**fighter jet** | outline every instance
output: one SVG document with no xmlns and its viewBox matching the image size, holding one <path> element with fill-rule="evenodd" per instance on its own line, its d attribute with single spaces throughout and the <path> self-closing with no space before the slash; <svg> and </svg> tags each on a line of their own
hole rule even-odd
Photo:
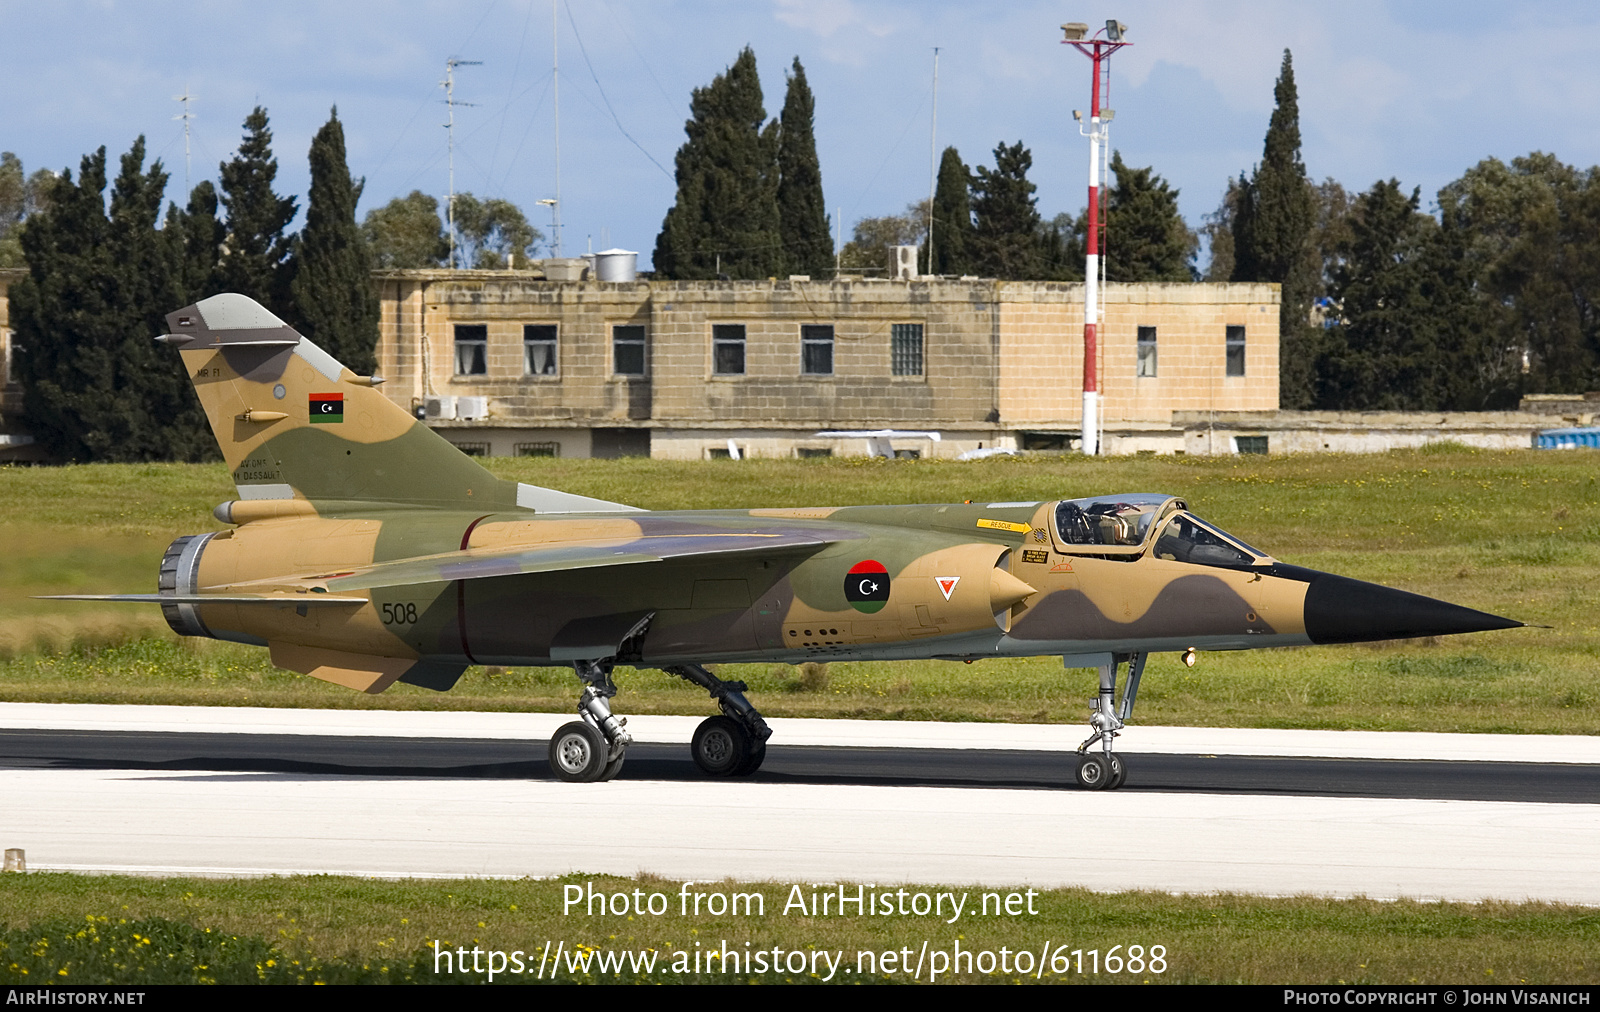
<svg viewBox="0 0 1600 1012">
<path fill-rule="evenodd" d="M 562 726 L 549 743 L 549 763 L 558 778 L 584 783 L 616 777 L 632 739 L 613 707 L 615 664 L 658 669 L 705 688 L 721 712 L 698 725 L 690 750 L 699 769 L 712 776 L 747 776 L 761 766 L 771 731 L 739 682 L 721 680 L 707 666 L 724 663 L 1062 656 L 1067 668 L 1097 668 L 1099 681 L 1075 774 L 1082 788 L 1116 789 L 1128 773 L 1112 744 L 1131 716 L 1147 657 L 1177 651 L 1192 665 L 1196 652 L 1384 640 L 1510 628 L 1523 623 L 1393 589 L 1285 564 L 1196 516 L 1179 495 L 1136 493 L 1015 502 L 657 512 L 496 478 L 381 393 L 374 377 L 358 376 L 247 296 L 223 293 L 171 314 L 163 340 L 182 355 L 239 494 L 213 511 L 228 529 L 177 538 L 160 563 L 157 593 L 88 597 L 156 603 L 176 633 L 266 646 L 275 665 L 373 694 L 397 682 L 449 691 L 469 664 L 572 667 L 579 719 Z"/>
</svg>

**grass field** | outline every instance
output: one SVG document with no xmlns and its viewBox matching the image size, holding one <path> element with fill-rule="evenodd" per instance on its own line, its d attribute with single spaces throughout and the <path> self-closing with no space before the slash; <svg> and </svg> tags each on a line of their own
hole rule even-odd
<svg viewBox="0 0 1600 1012">
<path fill-rule="evenodd" d="M 1491 984 L 1600 982 L 1600 912 L 1545 904 L 1466 904 L 1056 891 L 1018 895 L 1006 914 L 1010 888 L 912 885 L 866 889 L 868 895 L 894 891 L 892 915 L 813 915 L 793 906 L 795 883 L 697 883 L 695 893 L 761 893 L 760 913 L 682 915 L 681 882 L 574 875 L 558 880 L 383 881 L 330 877 L 217 880 L 31 874 L 0 876 L 0 983 L 81 982 L 346 982 L 482 980 L 487 974 L 436 974 L 432 946 L 524 953 L 525 973 L 501 972 L 495 982 L 532 982 L 543 951 L 560 943 L 568 957 L 554 977 L 561 982 L 818 981 L 828 973 L 826 960 L 811 974 L 810 956 L 827 952 L 835 982 L 927 982 L 945 952 L 944 981 L 1119 983 Z M 806 953 L 806 967 L 798 972 L 722 972 L 707 950 L 745 954 L 776 949 Z M 602 974 L 591 957 L 587 974 L 571 963 L 584 952 L 655 952 L 656 970 Z M 965 895 L 961 917 L 916 914 L 916 893 Z M 609 903 L 623 892 L 626 915 L 586 910 L 589 885 Z M 571 886 L 578 886 L 579 905 L 564 908 Z M 657 916 L 649 913 L 650 893 L 662 894 Z M 971 967 L 949 959 L 960 945 Z M 802 882 L 798 895 L 809 903 L 814 887 Z M 678 959 L 688 960 L 685 973 L 670 970 Z M 1135 945 L 1141 973 L 1128 963 Z"/>
<path fill-rule="evenodd" d="M 1165 724 L 1600 734 L 1600 615 L 1600 459 L 1590 452 L 1476 452 L 1446 447 L 1382 455 L 1203 458 L 1002 458 L 976 462 L 841 460 L 708 462 L 493 459 L 485 462 L 501 476 L 656 509 L 1042 499 L 1125 491 L 1162 491 L 1186 496 L 1195 512 L 1284 561 L 1391 585 L 1548 627 L 1401 644 L 1208 654 L 1191 671 L 1166 654 L 1152 659 L 1139 697 L 1139 721 Z M 263 649 L 172 637 L 154 608 L 33 601 L 34 594 L 151 591 L 158 557 L 174 536 L 217 528 L 208 511 L 233 493 L 222 465 L 97 466 L 0 470 L 0 700 L 290 706 L 568 710 L 577 684 L 563 669 L 474 670 L 448 695 L 401 685 L 373 698 L 270 668 Z M 784 666 L 728 666 L 722 675 L 746 680 L 768 715 L 1080 722 L 1094 676 L 1041 660 L 830 665 L 821 679 Z M 622 671 L 621 712 L 710 713 L 704 694 L 658 673 Z"/>
</svg>

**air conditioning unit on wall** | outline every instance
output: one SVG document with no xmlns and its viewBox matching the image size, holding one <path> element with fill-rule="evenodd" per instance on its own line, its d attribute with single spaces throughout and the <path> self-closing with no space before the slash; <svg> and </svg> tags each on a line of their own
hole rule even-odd
<svg viewBox="0 0 1600 1012">
<path fill-rule="evenodd" d="M 456 409 L 455 416 L 457 420 L 468 421 L 484 420 L 489 416 L 488 398 L 484 396 L 457 396 L 456 401 Z"/>
<path fill-rule="evenodd" d="M 428 396 L 425 401 L 425 415 L 427 420 L 454 420 L 457 416 L 457 398 L 449 395 Z"/>
</svg>

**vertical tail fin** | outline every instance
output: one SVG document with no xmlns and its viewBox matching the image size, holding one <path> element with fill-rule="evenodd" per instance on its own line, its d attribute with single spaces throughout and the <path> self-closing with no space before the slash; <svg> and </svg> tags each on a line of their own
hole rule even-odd
<svg viewBox="0 0 1600 1012">
<path fill-rule="evenodd" d="M 386 502 L 425 506 L 482 508 L 485 512 L 523 508 L 557 512 L 613 510 L 627 507 L 498 479 L 377 390 L 373 378 L 358 376 L 249 297 L 230 293 L 211 297 L 167 316 L 170 333 L 159 340 L 177 346 L 243 500 L 293 499 Z"/>
</svg>

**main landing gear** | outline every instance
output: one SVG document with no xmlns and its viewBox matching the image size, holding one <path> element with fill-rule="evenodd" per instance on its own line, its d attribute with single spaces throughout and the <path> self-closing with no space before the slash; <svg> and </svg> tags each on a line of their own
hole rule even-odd
<svg viewBox="0 0 1600 1012">
<path fill-rule="evenodd" d="M 1113 740 L 1124 727 L 1124 721 L 1131 717 L 1139 684 L 1147 657 L 1146 653 L 1112 654 L 1111 663 L 1099 665 L 1099 694 L 1090 703 L 1091 714 L 1089 723 L 1093 733 L 1076 749 L 1080 758 L 1076 773 L 1078 785 L 1090 790 L 1116 790 L 1126 781 L 1127 770 L 1124 758 L 1112 751 Z M 1113 705 L 1118 665 L 1124 662 L 1128 663 L 1128 673 L 1120 703 Z M 1097 743 L 1101 745 L 1101 751 L 1097 753 L 1088 750 Z"/>
<path fill-rule="evenodd" d="M 691 743 L 691 753 L 696 765 L 707 775 L 721 777 L 747 776 L 757 771 L 764 760 L 767 740 L 771 735 L 771 729 L 745 696 L 746 684 L 742 682 L 722 681 L 700 664 L 666 667 L 665 671 L 705 688 L 717 703 L 723 714 L 708 718 L 697 727 Z"/>
<path fill-rule="evenodd" d="M 574 669 L 585 685 L 578 704 L 579 720 L 566 723 L 550 738 L 548 760 L 555 775 L 566 782 L 611 781 L 623 767 L 627 747 L 634 741 L 625 728 L 626 720 L 612 714 L 609 701 L 618 691 L 611 677 L 616 656 L 598 660 L 574 661 Z M 745 696 L 746 683 L 721 680 L 701 665 L 683 665 L 663 669 L 706 689 L 717 702 L 723 714 L 706 719 L 695 731 L 690 748 L 695 764 L 707 775 L 723 777 L 750 776 L 762 766 L 771 729 Z"/>
<path fill-rule="evenodd" d="M 576 674 L 586 683 L 578 704 L 580 720 L 564 724 L 550 740 L 548 756 L 552 769 L 559 778 L 568 782 L 591 782 L 612 780 L 622 768 L 627 747 L 633 740 L 625 729 L 626 719 L 614 717 L 608 700 L 616 695 L 617 689 L 611 677 L 614 659 L 607 658 L 602 660 L 573 662 Z"/>
</svg>

